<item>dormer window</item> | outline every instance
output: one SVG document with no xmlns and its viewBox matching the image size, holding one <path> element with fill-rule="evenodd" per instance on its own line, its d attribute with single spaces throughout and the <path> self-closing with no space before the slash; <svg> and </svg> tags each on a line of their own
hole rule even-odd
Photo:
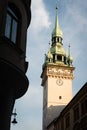
<svg viewBox="0 0 87 130">
<path fill-rule="evenodd" d="M 5 36 L 15 44 L 17 40 L 17 36 L 18 26 L 18 18 L 17 13 L 14 9 L 13 11 L 13 7 L 12 9 L 9 5 L 7 9 L 6 23 L 5 32 Z"/>
</svg>

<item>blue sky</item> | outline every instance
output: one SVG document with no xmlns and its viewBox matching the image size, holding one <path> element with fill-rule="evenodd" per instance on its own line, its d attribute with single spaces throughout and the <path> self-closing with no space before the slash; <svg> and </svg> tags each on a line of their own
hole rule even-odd
<svg viewBox="0 0 87 130">
<path fill-rule="evenodd" d="M 31 6 L 32 12 L 32 16 L 31 23 L 28 29 L 27 40 L 27 46 L 26 59 L 29 63 L 29 67 L 27 73 L 28 78 L 30 83 L 29 88 L 26 94 L 21 98 L 17 100 L 14 107 L 16 107 L 17 111 L 17 118 L 18 124 L 14 126 L 15 125 L 11 125 L 11 130 L 30 130 L 28 129 L 35 130 L 41 130 L 42 128 L 42 105 L 43 89 L 41 86 L 41 80 L 40 76 L 42 71 L 42 65 L 44 61 L 44 54 L 47 53 L 48 49 L 48 44 L 50 40 L 51 43 L 51 36 L 54 26 L 55 21 L 55 17 L 56 11 L 55 13 L 56 0 L 37 0 L 36 2 L 32 0 Z M 63 44 L 67 52 L 69 43 L 71 44 L 71 54 L 73 57 L 73 64 L 75 67 L 73 85 L 73 97 L 85 83 L 87 80 L 87 29 L 87 0 L 59 0 L 58 3 L 58 11 L 59 23 L 61 28 L 63 32 Z"/>
</svg>

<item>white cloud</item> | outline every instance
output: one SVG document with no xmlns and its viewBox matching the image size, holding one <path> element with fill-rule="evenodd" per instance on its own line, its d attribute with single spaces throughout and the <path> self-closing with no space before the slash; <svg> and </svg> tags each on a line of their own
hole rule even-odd
<svg viewBox="0 0 87 130">
<path fill-rule="evenodd" d="M 87 40 L 86 41 L 85 35 L 87 32 L 87 19 L 85 9 L 82 9 L 86 7 L 82 7 L 82 3 L 85 3 L 80 1 L 76 0 L 78 1 L 72 2 L 72 4 L 66 8 L 66 15 L 65 13 L 63 20 L 64 18 L 63 27 L 63 31 L 64 37 L 63 35 L 64 41 L 63 39 L 64 45 L 68 47 L 69 43 L 71 44 L 71 51 L 74 53 L 72 53 L 74 58 L 74 62 L 76 62 L 77 58 L 81 55 L 79 54 L 82 54 L 83 44 L 85 45 L 86 48 L 87 44 L 85 44 Z M 84 43 L 83 42 L 84 40 Z"/>
<path fill-rule="evenodd" d="M 79 7 L 77 10 L 77 7 L 75 7 L 71 10 L 69 10 L 69 13 L 72 18 L 73 22 L 75 22 L 75 24 L 77 27 L 78 31 L 82 31 L 83 30 L 85 25 L 87 26 L 87 18 L 83 15 L 82 10 L 81 12 Z M 77 32 L 76 30 L 75 32 Z"/>
<path fill-rule="evenodd" d="M 43 0 L 37 0 L 36 2 L 33 0 L 32 1 L 32 13 L 31 26 L 33 30 L 33 31 L 38 33 L 40 31 L 45 28 L 49 28 L 49 27 L 51 23 L 49 19 L 49 14 L 46 10 L 45 7 Z"/>
</svg>

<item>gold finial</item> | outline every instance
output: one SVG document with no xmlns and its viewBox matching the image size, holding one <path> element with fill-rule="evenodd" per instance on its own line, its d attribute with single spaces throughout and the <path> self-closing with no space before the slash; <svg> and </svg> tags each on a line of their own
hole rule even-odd
<svg viewBox="0 0 87 130">
<path fill-rule="evenodd" d="M 48 47 L 48 51 L 50 48 L 50 42 L 49 40 Z"/>
<path fill-rule="evenodd" d="M 70 47 L 71 47 L 69 42 L 69 54 L 68 54 L 70 58 Z"/>
<path fill-rule="evenodd" d="M 69 42 L 69 49 L 68 56 L 70 59 L 70 47 L 71 47 Z"/>
</svg>

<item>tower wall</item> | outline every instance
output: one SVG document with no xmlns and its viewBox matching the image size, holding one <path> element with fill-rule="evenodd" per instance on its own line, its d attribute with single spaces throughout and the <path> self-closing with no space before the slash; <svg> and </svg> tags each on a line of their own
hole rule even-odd
<svg viewBox="0 0 87 130">
<path fill-rule="evenodd" d="M 62 105 L 66 105 L 72 98 L 72 80 L 70 79 L 60 79 L 64 82 L 63 83 L 60 87 L 57 83 L 57 80 L 60 80 L 58 78 L 48 77 L 48 99 L 47 97 L 48 101 L 47 100 L 48 103 L 48 107 L 52 106 L 51 105 L 55 106 Z"/>
<path fill-rule="evenodd" d="M 43 94 L 43 130 L 48 126 L 50 122 L 54 120 L 60 113 L 63 109 L 69 102 L 72 98 L 72 88 L 73 72 L 74 68 L 72 66 L 72 68 L 61 66 L 62 67 L 57 66 L 53 66 L 52 64 L 52 66 L 48 65 L 44 70 L 42 74 L 42 78 Z"/>
<path fill-rule="evenodd" d="M 74 68 L 72 63 L 73 61 L 73 59 L 70 54 L 70 45 L 69 48 L 69 52 L 68 57 L 66 51 L 63 46 L 62 39 L 63 41 L 63 34 L 61 29 L 59 25 L 58 17 L 57 13 L 58 9 L 58 7 L 56 7 L 56 14 L 55 25 L 52 34 L 52 42 L 51 46 L 48 51 L 48 52 L 45 56 L 45 61 L 43 65 L 43 68 L 41 76 L 42 80 L 41 86 L 42 85 L 44 90 L 43 97 L 43 130 L 45 130 L 48 125 L 58 116 L 63 109 L 69 102 L 72 98 L 72 86 L 73 74 Z"/>
</svg>

